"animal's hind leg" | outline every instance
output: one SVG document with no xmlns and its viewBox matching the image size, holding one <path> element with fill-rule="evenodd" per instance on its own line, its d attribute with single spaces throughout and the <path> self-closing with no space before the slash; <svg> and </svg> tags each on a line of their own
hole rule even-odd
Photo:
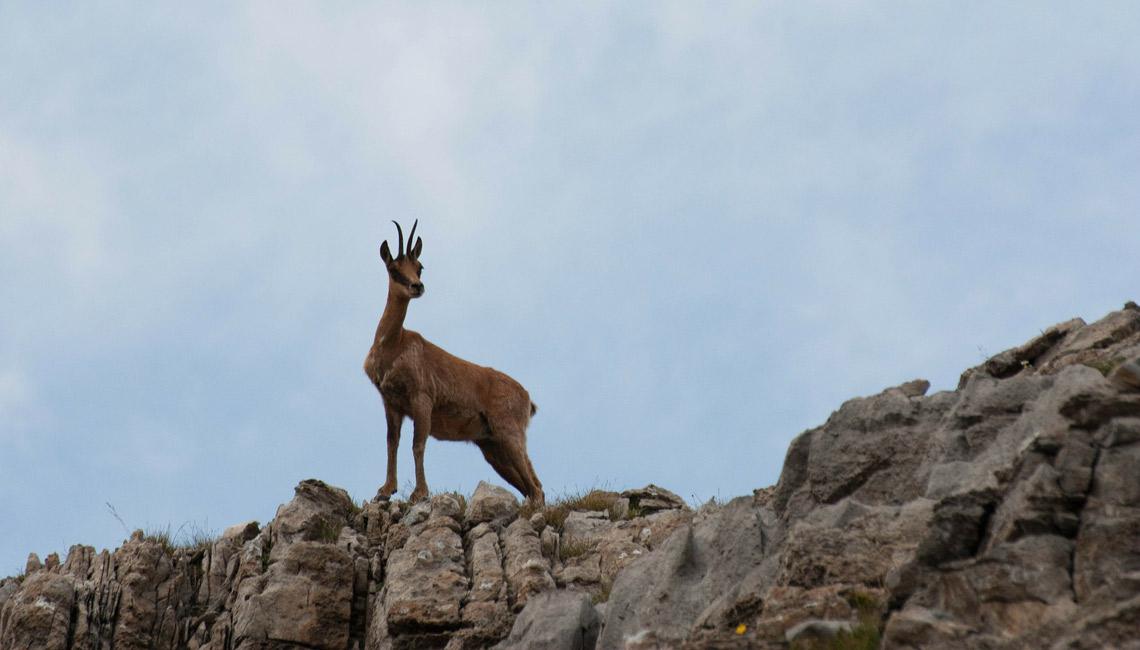
<svg viewBox="0 0 1140 650">
<path fill-rule="evenodd" d="M 527 488 L 519 490 L 533 503 L 540 505 L 544 504 L 544 495 L 541 484 L 534 471 L 526 450 L 525 439 L 525 431 L 516 438 L 507 442 L 501 443 L 501 447 L 506 451 L 507 460 L 518 474 Z"/>
<path fill-rule="evenodd" d="M 530 497 L 539 505 L 544 505 L 544 494 L 541 483 L 538 478 L 534 470 L 528 454 L 524 448 L 521 454 L 525 460 L 527 472 L 534 487 L 535 494 Z"/>
<path fill-rule="evenodd" d="M 526 485 L 522 477 L 511 463 L 503 445 L 497 442 L 489 440 L 483 440 L 476 443 L 487 461 L 498 474 L 525 496 L 527 495 Z"/>
</svg>

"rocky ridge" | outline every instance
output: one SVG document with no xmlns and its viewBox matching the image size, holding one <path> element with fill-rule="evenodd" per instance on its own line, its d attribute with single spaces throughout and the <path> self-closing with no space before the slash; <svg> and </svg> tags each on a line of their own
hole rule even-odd
<svg viewBox="0 0 1140 650">
<path fill-rule="evenodd" d="M 416 504 L 374 500 L 359 506 L 342 490 L 315 480 L 303 481 L 271 522 L 234 525 L 208 544 L 178 549 L 138 532 L 113 552 L 73 545 L 65 559 L 30 557 L 25 576 L 0 580 L 0 648 L 136 648 L 236 650 L 291 648 L 777 648 L 870 647 L 901 648 L 1140 648 L 1140 308 L 1132 303 L 1094 323 L 1069 320 L 964 372 L 956 390 L 926 395 L 929 384 L 919 379 L 844 404 L 822 425 L 792 440 L 778 485 L 694 511 L 669 491 L 653 486 L 621 493 L 594 493 L 572 504 L 530 513 L 505 489 L 482 483 L 471 497 L 442 493 Z"/>
</svg>

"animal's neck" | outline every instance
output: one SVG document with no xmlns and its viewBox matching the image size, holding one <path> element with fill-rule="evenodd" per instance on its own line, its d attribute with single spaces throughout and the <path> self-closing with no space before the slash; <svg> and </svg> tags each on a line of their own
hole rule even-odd
<svg viewBox="0 0 1140 650">
<path fill-rule="evenodd" d="M 386 305 L 378 326 L 373 346 L 391 345 L 397 343 L 400 339 L 410 299 L 398 294 L 394 286 L 390 285 Z"/>
</svg>

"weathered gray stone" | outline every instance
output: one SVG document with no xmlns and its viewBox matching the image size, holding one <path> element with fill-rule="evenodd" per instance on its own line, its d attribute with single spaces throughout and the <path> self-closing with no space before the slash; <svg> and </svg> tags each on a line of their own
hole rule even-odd
<svg viewBox="0 0 1140 650">
<path fill-rule="evenodd" d="M 506 559 L 504 567 L 509 591 L 509 600 L 514 611 L 520 611 L 532 595 L 556 588 L 555 583 L 549 571 L 550 567 L 548 560 L 543 556 L 540 538 L 528 521 L 517 519 L 507 527 L 503 537 L 503 545 Z"/>
<path fill-rule="evenodd" d="M 986 360 L 982 365 L 965 371 L 960 380 L 958 388 L 963 388 L 971 377 L 979 375 L 997 378 L 1006 378 L 1022 372 L 1031 372 L 1058 355 L 1058 350 L 1065 348 L 1065 342 L 1075 336 L 1077 332 L 1087 327 L 1084 320 L 1077 318 L 1052 326 L 1023 345 L 1004 351 Z"/>
<path fill-rule="evenodd" d="M 808 639 L 818 640 L 836 638 L 841 632 L 850 632 L 854 627 L 849 620 L 832 620 L 810 619 L 796 625 L 785 632 L 785 638 L 788 643 L 802 642 Z"/>
<path fill-rule="evenodd" d="M 1123 362 L 1110 374 L 1110 379 L 1114 385 L 1123 390 L 1136 391 L 1140 391 L 1140 357 Z"/>
<path fill-rule="evenodd" d="M 664 642 L 685 640 L 697 620 L 707 608 L 716 606 L 719 599 L 730 598 L 743 577 L 764 558 L 764 533 L 748 496 L 733 500 L 717 512 L 678 529 L 664 545 L 627 567 L 615 580 L 607 609 L 607 619 L 599 638 L 600 647 L 620 647 L 626 638 L 649 629 L 656 638 Z"/>
<path fill-rule="evenodd" d="M 581 592 L 555 591 L 537 595 L 531 598 L 516 619 L 508 638 L 496 647 L 501 649 L 568 650 L 593 650 L 597 641 L 600 619 L 588 596 Z"/>
<path fill-rule="evenodd" d="M 484 522 L 468 533 L 472 585 L 469 600 L 474 601 L 506 601 L 506 584 L 502 566 L 503 560 L 498 538 L 493 529 Z"/>
<path fill-rule="evenodd" d="M 423 628 L 432 630 L 458 627 L 461 621 L 460 610 L 469 585 L 465 570 L 462 541 L 457 532 L 448 526 L 427 526 L 414 532 L 401 549 L 392 552 L 388 560 L 383 605 L 390 635 Z"/>
<path fill-rule="evenodd" d="M 1076 539 L 1076 546 L 1073 558 L 1074 591 L 1079 601 L 1093 600 L 1100 593 L 1102 600 L 1113 601 L 1128 597 L 1140 590 L 1140 531 L 1140 505 L 1123 506 L 1093 496 L 1082 510 L 1082 524 Z"/>
<path fill-rule="evenodd" d="M 793 526 L 785 541 L 781 564 L 780 583 L 808 588 L 840 583 L 882 584 L 888 573 L 912 561 L 920 539 L 927 528 L 933 515 L 933 501 L 919 498 L 903 506 L 865 506 L 849 501 L 820 508 L 809 517 Z"/>
<path fill-rule="evenodd" d="M 901 392 L 904 396 L 913 398 L 924 396 L 930 387 L 930 381 L 923 379 L 915 379 L 899 385 L 894 389 Z"/>
<path fill-rule="evenodd" d="M 345 648 L 348 643 L 354 569 L 352 558 L 342 549 L 325 542 L 299 541 L 289 545 L 269 567 L 266 573 L 243 582 L 239 589 L 234 611 L 234 647 L 256 647 L 260 643 L 269 640 L 315 648 Z"/>
<path fill-rule="evenodd" d="M 561 536 L 563 544 L 588 544 L 595 543 L 613 527 L 605 512 L 587 511 L 573 511 L 568 514 L 563 524 Z"/>
<path fill-rule="evenodd" d="M 1137 632 L 1140 628 L 1140 594 L 1120 602 L 1113 603 L 1109 606 L 1090 613 L 1075 622 L 1063 637 L 1057 640 L 1049 646 L 1051 650 L 1098 650 L 1106 648 L 1125 650 L 1135 650 L 1140 647 L 1140 636 Z"/>
<path fill-rule="evenodd" d="M 18 592 L 9 598 L 0 611 L 0 648 L 41 648 L 45 650 L 67 650 L 71 611 L 75 598 L 74 583 L 65 577 L 44 571 L 38 571 L 26 577 Z"/>
<path fill-rule="evenodd" d="M 126 544 L 115 551 L 112 558 L 119 586 L 117 616 L 113 639 L 115 648 L 148 648 L 159 645 L 160 639 L 167 639 L 172 631 L 163 627 L 172 623 L 173 611 L 169 611 L 179 585 L 171 579 L 174 569 L 174 559 L 157 540 L 147 539 L 137 531 Z"/>
<path fill-rule="evenodd" d="M 295 489 L 295 497 L 289 502 L 279 507 L 274 522 L 275 546 L 302 540 L 315 541 L 329 541 L 337 537 L 342 527 L 346 525 L 354 513 L 355 507 L 347 492 L 343 489 L 330 486 L 323 482 L 315 479 L 308 479 L 301 482 Z"/>
<path fill-rule="evenodd" d="M 480 481 L 473 494 L 467 503 L 465 518 L 469 526 L 483 522 L 502 521 L 510 521 L 516 516 L 519 510 L 519 503 L 513 494 L 504 488 Z"/>
<path fill-rule="evenodd" d="M 688 509 L 688 505 L 677 495 L 656 485 L 651 484 L 642 488 L 627 490 L 621 493 L 621 498 L 627 499 L 629 506 L 629 511 L 644 515 L 665 510 L 680 509 Z"/>
</svg>

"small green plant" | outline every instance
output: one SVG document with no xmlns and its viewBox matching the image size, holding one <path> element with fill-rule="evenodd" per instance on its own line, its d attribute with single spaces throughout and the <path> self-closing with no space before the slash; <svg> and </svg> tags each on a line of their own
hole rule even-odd
<svg viewBox="0 0 1140 650">
<path fill-rule="evenodd" d="M 854 590 L 846 594 L 846 599 L 849 605 L 857 611 L 861 618 L 869 616 L 877 616 L 881 603 L 874 595 L 860 590 Z"/>
<path fill-rule="evenodd" d="M 881 640 L 878 625 L 867 622 L 862 622 L 850 632 L 841 632 L 834 640 L 829 650 L 874 650 L 878 648 Z"/>
<path fill-rule="evenodd" d="M 367 503 L 367 500 L 361 500 L 359 504 L 358 504 L 356 499 L 350 497 L 350 507 L 347 518 L 352 519 L 363 511 L 364 507 Z"/>
</svg>

